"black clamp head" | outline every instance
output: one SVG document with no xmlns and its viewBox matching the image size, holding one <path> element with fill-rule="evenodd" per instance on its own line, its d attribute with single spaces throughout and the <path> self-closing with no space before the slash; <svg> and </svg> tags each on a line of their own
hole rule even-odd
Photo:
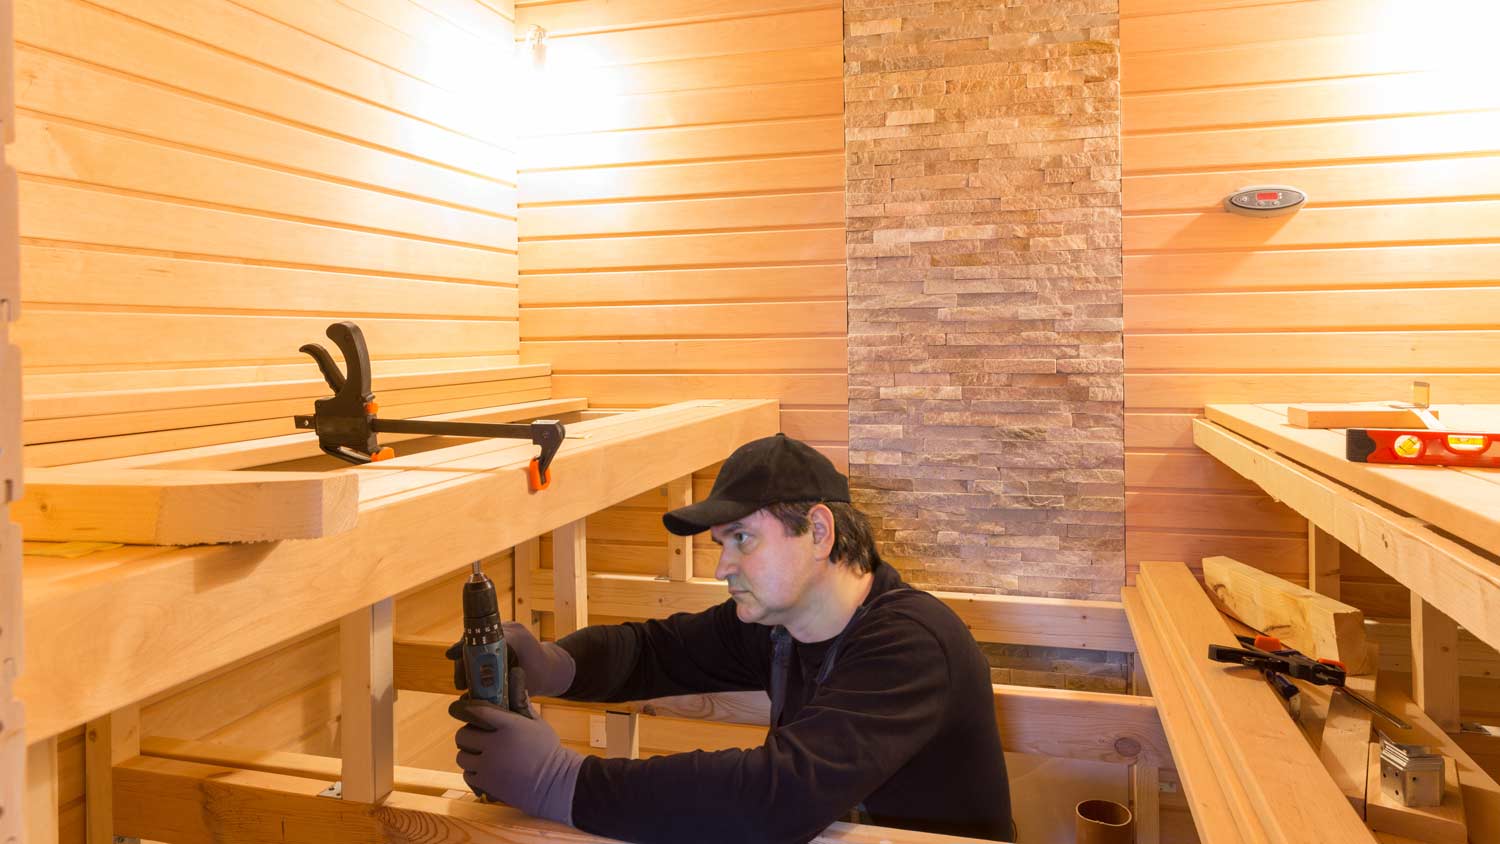
<svg viewBox="0 0 1500 844">
<path fill-rule="evenodd" d="M 314 359 L 335 395 L 315 401 L 315 413 L 311 416 L 295 416 L 296 428 L 316 430 L 321 450 L 330 455 L 352 463 L 369 463 L 380 449 L 373 423 L 376 410 L 371 384 L 370 363 L 366 344 L 359 326 L 350 320 L 330 324 L 326 333 L 342 352 L 347 372 L 347 378 L 326 349 L 317 344 L 307 344 L 298 349 Z"/>
</svg>

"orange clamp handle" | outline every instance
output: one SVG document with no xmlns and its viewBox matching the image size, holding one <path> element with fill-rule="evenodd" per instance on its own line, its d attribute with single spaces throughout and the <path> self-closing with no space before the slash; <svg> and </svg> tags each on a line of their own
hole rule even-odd
<svg viewBox="0 0 1500 844">
<path fill-rule="evenodd" d="M 1273 652 L 1282 650 L 1283 646 L 1278 637 L 1260 634 L 1255 636 L 1254 647 L 1261 650 Z"/>
<path fill-rule="evenodd" d="M 550 485 L 551 477 L 550 469 L 545 474 L 541 471 L 539 458 L 532 458 L 527 467 L 528 489 L 533 493 L 547 489 Z"/>
<path fill-rule="evenodd" d="M 379 449 L 374 453 L 370 455 L 372 462 L 378 462 L 394 458 L 396 455 L 393 448 L 387 446 Z"/>
</svg>

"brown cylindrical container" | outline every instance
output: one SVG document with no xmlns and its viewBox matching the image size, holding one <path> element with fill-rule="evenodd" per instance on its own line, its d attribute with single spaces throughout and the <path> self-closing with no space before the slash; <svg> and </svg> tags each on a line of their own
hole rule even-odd
<svg viewBox="0 0 1500 844">
<path fill-rule="evenodd" d="M 1116 802 L 1105 800 L 1087 800 L 1079 803 L 1075 811 L 1076 844 L 1131 844 L 1134 840 L 1133 816 L 1129 808 Z"/>
</svg>

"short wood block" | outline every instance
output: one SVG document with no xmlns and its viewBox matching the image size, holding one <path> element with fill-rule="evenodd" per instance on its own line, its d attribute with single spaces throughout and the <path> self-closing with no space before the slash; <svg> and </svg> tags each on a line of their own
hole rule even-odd
<svg viewBox="0 0 1500 844">
<path fill-rule="evenodd" d="M 1386 796 L 1381 789 L 1380 756 L 1380 743 L 1371 743 L 1366 805 L 1366 823 L 1372 830 L 1415 839 L 1433 844 L 1468 844 L 1468 830 L 1465 818 L 1463 795 L 1460 787 L 1456 761 L 1450 756 L 1445 755 L 1443 804 L 1436 807 L 1406 807 Z"/>
<path fill-rule="evenodd" d="M 21 523 L 28 541 L 98 541 L 148 545 L 186 545 L 321 538 L 351 530 L 358 517 L 359 483 L 353 472 L 315 473 L 84 468 L 29 468 L 26 496 L 11 507 L 12 517 Z"/>
<path fill-rule="evenodd" d="M 1333 403 L 1329 404 L 1308 404 L 1292 405 L 1287 408 L 1287 420 L 1290 425 L 1301 428 L 1412 428 L 1425 429 L 1427 425 L 1424 419 L 1410 408 L 1358 404 L 1354 403 Z M 1436 419 L 1439 414 L 1434 410 L 1427 410 Z"/>
</svg>

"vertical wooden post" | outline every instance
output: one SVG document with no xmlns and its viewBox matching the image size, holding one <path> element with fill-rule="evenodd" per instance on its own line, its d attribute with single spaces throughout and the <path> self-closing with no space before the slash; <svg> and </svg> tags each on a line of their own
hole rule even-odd
<svg viewBox="0 0 1500 844">
<path fill-rule="evenodd" d="M 1340 599 L 1340 590 L 1341 560 L 1344 548 L 1337 538 L 1309 522 L 1308 527 L 1308 588 L 1317 593 L 1336 599 Z"/>
<path fill-rule="evenodd" d="M 392 623 L 394 599 L 389 598 L 350 614 L 341 619 L 340 632 L 342 675 L 342 713 L 340 731 L 342 762 L 342 799 L 362 803 L 379 803 L 392 791 L 394 772 L 394 725 L 393 642 Z"/>
<path fill-rule="evenodd" d="M 1138 762 L 1130 765 L 1130 772 L 1135 834 L 1135 844 L 1159 844 L 1160 834 L 1159 767 Z"/>
<path fill-rule="evenodd" d="M 588 625 L 586 539 L 586 523 L 583 518 L 554 530 L 553 536 L 553 570 L 555 582 L 555 631 L 558 638 Z"/>
<path fill-rule="evenodd" d="M 513 550 L 513 570 L 514 620 L 526 626 L 534 636 L 540 638 L 540 631 L 537 613 L 534 609 L 533 573 L 538 568 L 540 555 L 540 538 L 532 538 L 516 545 Z"/>
<path fill-rule="evenodd" d="M 668 535 L 668 575 L 670 580 L 679 582 L 688 580 L 693 577 L 694 562 L 693 557 L 693 536 Z M 672 510 L 692 504 L 692 475 L 669 482 L 667 486 L 667 509 Z"/>
<path fill-rule="evenodd" d="M 87 844 L 114 844 L 114 834 L 113 767 L 140 754 L 140 720 L 138 707 L 132 706 L 87 723 L 85 734 L 85 756 L 86 838 Z"/>
<path fill-rule="evenodd" d="M 55 844 L 58 840 L 59 798 L 56 736 L 30 744 L 26 751 L 25 844 Z"/>
<path fill-rule="evenodd" d="M 1457 648 L 1457 626 L 1455 622 L 1414 592 L 1411 597 L 1412 676 L 1413 700 L 1438 726 L 1450 733 L 1459 731 L 1460 711 Z"/>
<path fill-rule="evenodd" d="M 607 711 L 605 728 L 606 732 L 606 757 L 635 759 L 639 758 L 639 714 L 634 712 Z"/>
</svg>

